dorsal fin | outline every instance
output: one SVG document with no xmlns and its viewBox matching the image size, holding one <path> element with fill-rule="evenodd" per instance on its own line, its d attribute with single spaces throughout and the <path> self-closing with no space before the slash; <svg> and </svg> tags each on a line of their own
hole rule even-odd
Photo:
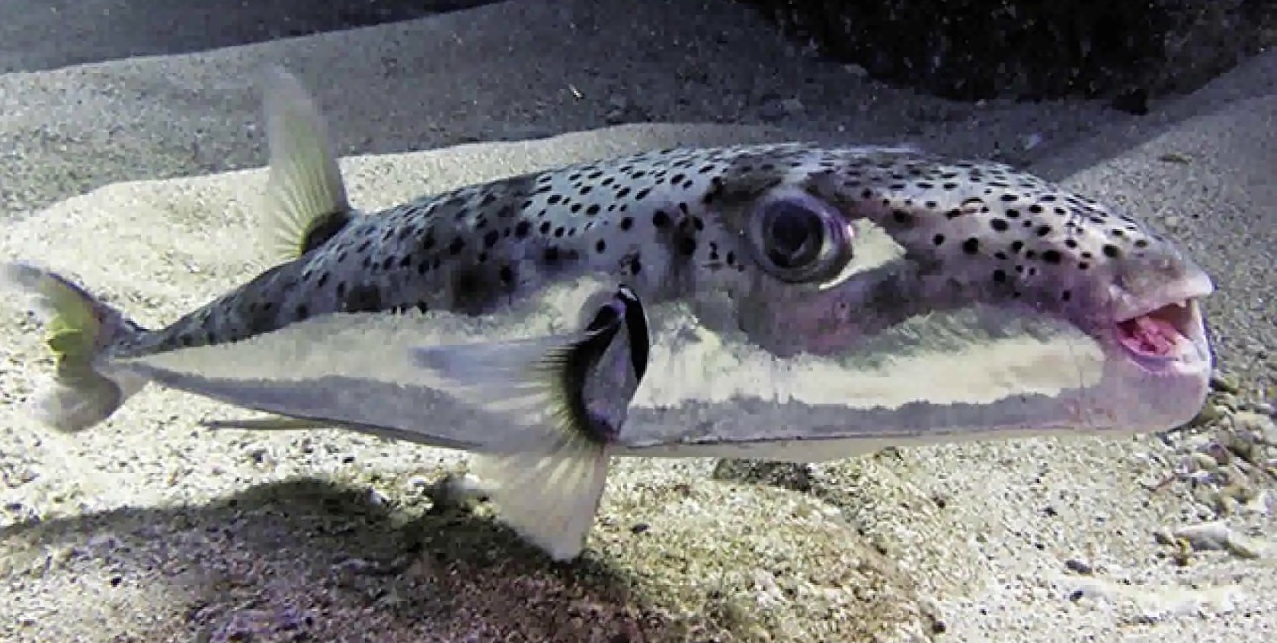
<svg viewBox="0 0 1277 643">
<path fill-rule="evenodd" d="M 264 113 L 269 150 L 269 176 L 264 198 L 261 220 L 260 240 L 272 261 L 289 261 L 324 243 L 344 227 L 354 216 L 323 118 L 309 93 L 295 77 L 281 67 L 269 66 L 265 72 Z"/>
</svg>

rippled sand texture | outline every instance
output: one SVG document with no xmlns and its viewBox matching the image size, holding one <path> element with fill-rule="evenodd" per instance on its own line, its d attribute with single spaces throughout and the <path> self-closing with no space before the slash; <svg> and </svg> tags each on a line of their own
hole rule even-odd
<svg viewBox="0 0 1277 643">
<path fill-rule="evenodd" d="M 252 74 L 265 62 L 284 63 L 316 91 L 338 141 L 354 202 L 369 207 L 524 169 L 660 146 L 802 138 L 920 145 L 951 154 L 1003 158 L 1128 208 L 1186 242 L 1219 283 L 1207 307 L 1225 375 L 1198 427 L 1161 438 L 1035 440 L 911 449 L 809 468 L 697 461 L 618 461 L 585 560 L 553 565 L 493 523 L 482 506 L 473 513 L 436 506 L 433 483 L 464 464 L 461 455 L 334 432 L 267 434 L 200 430 L 198 420 L 234 413 L 212 402 L 154 388 L 136 397 L 106 425 L 74 438 L 43 433 L 19 412 L 34 373 L 48 369 L 30 320 L 12 308 L 0 314 L 0 577 L 0 637 L 7 641 L 1033 641 L 1270 641 L 1277 638 L 1277 557 L 1271 411 L 1277 313 L 1271 272 L 1277 258 L 1277 55 L 1261 56 L 1192 96 L 1153 104 L 1153 113 L 1137 118 L 1087 102 L 953 104 L 878 85 L 851 68 L 819 63 L 788 46 L 745 8 L 726 2 L 515 1 L 407 22 L 194 53 L 124 58 L 184 43 L 114 43 L 98 36 L 81 60 L 56 54 L 109 22 L 100 11 L 31 22 L 54 33 L 11 47 L 0 83 L 0 253 L 63 269 L 151 324 L 164 323 L 264 267 L 248 237 L 264 175 L 265 155 Z"/>
</svg>

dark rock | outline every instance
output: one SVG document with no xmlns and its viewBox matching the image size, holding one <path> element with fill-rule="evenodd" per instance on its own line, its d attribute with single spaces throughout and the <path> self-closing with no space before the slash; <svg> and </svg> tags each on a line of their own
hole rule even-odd
<svg viewBox="0 0 1277 643">
<path fill-rule="evenodd" d="M 1035 99 L 1068 96 L 1101 97 L 1113 100 L 1115 107 L 1139 113 L 1148 97 L 1191 91 L 1267 46 L 1277 44 L 1277 3 L 1272 0 L 1081 0 L 877 0 L 869 2 L 842 2 L 811 0 L 743 0 L 758 7 L 798 41 L 815 43 L 824 56 L 862 66 L 877 79 L 915 87 L 940 96 L 966 100 L 997 97 Z"/>
</svg>

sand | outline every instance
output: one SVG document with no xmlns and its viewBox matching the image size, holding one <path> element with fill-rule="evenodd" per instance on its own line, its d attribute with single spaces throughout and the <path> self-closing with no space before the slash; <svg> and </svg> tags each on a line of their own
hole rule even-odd
<svg viewBox="0 0 1277 643">
<path fill-rule="evenodd" d="M 1120 439 L 1061 438 L 905 449 L 810 468 L 712 461 L 618 461 L 585 559 L 554 565 L 492 522 L 483 506 L 471 514 L 439 503 L 433 483 L 464 465 L 463 455 L 328 431 L 279 435 L 201 430 L 199 420 L 229 413 L 216 403 L 159 389 L 146 390 L 102 427 L 78 436 L 50 435 L 20 414 L 34 377 L 46 369 L 33 323 L 20 310 L 3 310 L 0 425 L 0 638 L 16 641 L 675 641 L 1267 641 L 1277 637 L 1273 449 L 1255 437 L 1277 442 L 1272 414 L 1277 309 L 1269 272 L 1277 257 L 1277 54 L 1262 55 L 1189 97 L 1156 103 L 1146 118 L 1116 113 L 1090 102 L 953 104 L 870 82 L 855 68 L 820 63 L 788 45 L 746 10 L 725 1 L 641 3 L 521 0 L 406 22 L 200 52 L 82 64 L 37 52 L 8 57 L 0 83 L 0 200 L 5 218 L 0 256 L 35 260 L 66 271 L 149 324 L 162 324 L 263 267 L 250 235 L 265 156 L 252 73 L 265 62 L 283 62 L 315 90 L 336 135 L 353 200 L 365 208 L 524 169 L 660 146 L 797 138 L 919 144 L 941 152 L 1008 160 L 1125 207 L 1183 241 L 1216 278 L 1220 291 L 1207 305 L 1223 373 L 1198 427 L 1161 436 Z M 90 51 L 122 56 L 190 45 L 162 40 Z M 95 23 L 41 22 L 64 31 L 22 46 L 49 48 Z"/>
</svg>

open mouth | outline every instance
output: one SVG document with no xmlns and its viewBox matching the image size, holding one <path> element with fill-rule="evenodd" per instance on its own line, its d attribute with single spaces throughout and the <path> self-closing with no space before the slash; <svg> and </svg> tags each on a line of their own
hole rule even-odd
<svg viewBox="0 0 1277 643">
<path fill-rule="evenodd" d="M 1197 347 L 1204 342 L 1204 334 L 1199 304 L 1195 298 L 1170 303 L 1117 322 L 1116 328 L 1119 341 L 1133 356 L 1143 361 L 1187 360 L 1197 355 Z"/>
</svg>

